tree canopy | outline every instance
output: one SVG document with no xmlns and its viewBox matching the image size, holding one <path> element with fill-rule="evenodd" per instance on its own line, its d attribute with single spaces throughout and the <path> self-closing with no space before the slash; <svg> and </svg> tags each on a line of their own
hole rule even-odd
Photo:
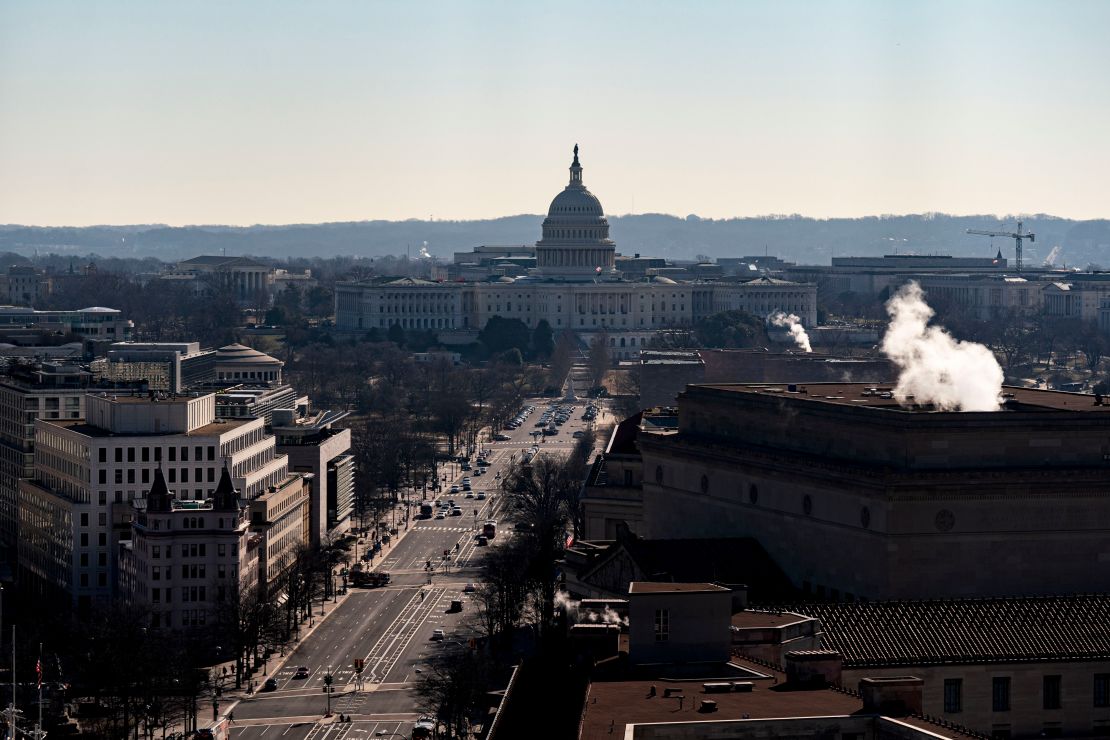
<svg viewBox="0 0 1110 740">
<path fill-rule="evenodd" d="M 695 327 L 695 333 L 700 343 L 708 348 L 745 348 L 766 346 L 769 340 L 762 319 L 740 310 L 734 310 L 717 313 L 698 321 Z"/>
</svg>

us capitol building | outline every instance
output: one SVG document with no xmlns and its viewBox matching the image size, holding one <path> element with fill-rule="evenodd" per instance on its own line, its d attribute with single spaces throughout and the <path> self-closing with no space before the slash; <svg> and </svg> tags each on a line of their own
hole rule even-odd
<svg viewBox="0 0 1110 740">
<path fill-rule="evenodd" d="M 758 317 L 781 311 L 798 315 L 806 326 L 816 325 L 816 285 L 761 278 L 751 280 L 677 281 L 659 274 L 626 280 L 616 266 L 615 242 L 610 238 L 610 228 L 599 199 L 585 187 L 576 145 L 568 184 L 552 201 L 535 249 L 535 268 L 522 268 L 519 276 L 492 276 L 486 281 L 440 282 L 415 278 L 380 278 L 336 285 L 336 327 L 347 332 L 386 330 L 395 323 L 407 330 L 439 329 L 441 342 L 458 344 L 474 340 L 478 331 L 494 316 L 520 320 L 530 328 L 545 319 L 556 333 L 569 328 L 591 343 L 591 335 L 606 331 L 613 357 L 624 359 L 635 357 L 657 333 L 688 328 L 703 317 L 727 310 L 744 310 Z"/>
</svg>

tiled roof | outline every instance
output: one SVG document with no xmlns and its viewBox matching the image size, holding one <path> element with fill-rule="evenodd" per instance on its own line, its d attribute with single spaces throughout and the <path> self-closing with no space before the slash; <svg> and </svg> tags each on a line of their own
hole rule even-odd
<svg viewBox="0 0 1110 740">
<path fill-rule="evenodd" d="M 824 632 L 823 646 L 842 652 L 846 666 L 888 666 L 956 663 L 1026 662 L 1036 660 L 1110 659 L 1110 594 L 1051 597 L 821 604 L 793 605 L 788 610 L 820 618 Z"/>
</svg>

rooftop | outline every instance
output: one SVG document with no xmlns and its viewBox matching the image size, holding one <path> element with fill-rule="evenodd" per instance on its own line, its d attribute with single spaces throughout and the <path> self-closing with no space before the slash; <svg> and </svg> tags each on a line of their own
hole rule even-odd
<svg viewBox="0 0 1110 740">
<path fill-rule="evenodd" d="M 233 419 L 219 420 L 185 433 L 174 431 L 155 433 L 132 434 L 126 433 L 115 434 L 103 428 L 89 424 L 84 419 L 62 420 L 52 420 L 40 419 L 40 421 L 71 430 L 79 434 L 94 438 L 119 437 L 185 436 L 190 437 L 215 436 L 233 430 L 239 426 L 257 421 L 254 417 L 253 418 Z"/>
<path fill-rule="evenodd" d="M 775 628 L 804 621 L 812 617 L 788 611 L 767 611 L 745 610 L 732 615 L 731 626 L 737 628 Z"/>
<path fill-rule="evenodd" d="M 815 403 L 868 408 L 904 413 L 930 411 L 931 407 L 905 407 L 892 397 L 893 385 L 878 385 L 871 383 L 816 383 L 780 384 L 704 384 L 696 387 L 729 393 L 788 398 Z M 1095 405 L 1094 395 L 1003 386 L 1004 410 L 1021 412 L 1060 411 L 1101 413 L 1110 412 L 1110 405 Z M 970 412 L 953 412 L 963 416 Z"/>
<path fill-rule="evenodd" d="M 659 582 L 640 582 L 630 583 L 629 594 L 650 593 L 688 593 L 703 592 L 707 593 L 724 592 L 730 592 L 728 588 L 712 583 L 681 583 Z"/>
<path fill-rule="evenodd" d="M 781 682 L 785 677 L 756 665 L 737 661 L 740 665 L 765 676 L 750 680 L 754 684 L 752 692 L 715 693 L 704 697 L 702 686 L 704 678 L 695 681 L 659 680 L 594 681 L 590 686 L 581 727 L 580 740 L 608 740 L 624 737 L 628 724 L 715 721 L 734 719 L 764 719 L 812 716 L 840 716 L 862 713 L 863 707 L 861 699 L 828 689 L 805 691 L 788 691 Z M 717 711 L 709 715 L 699 711 L 699 698 L 710 698 L 717 702 Z M 681 705 L 674 694 L 681 694 L 684 698 Z M 667 697 L 668 689 L 673 696 Z"/>
<path fill-rule="evenodd" d="M 1037 660 L 1085 660 L 1110 658 L 1110 635 L 1105 626 L 1110 620 L 1110 594 L 1050 597 L 811 604 L 792 606 L 790 610 L 818 618 L 823 626 L 823 646 L 841 652 L 846 666 L 866 667 L 997 662 L 1027 662 Z"/>
</svg>

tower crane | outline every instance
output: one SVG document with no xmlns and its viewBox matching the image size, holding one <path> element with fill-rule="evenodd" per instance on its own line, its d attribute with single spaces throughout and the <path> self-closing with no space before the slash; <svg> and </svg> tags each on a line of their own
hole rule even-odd
<svg viewBox="0 0 1110 740">
<path fill-rule="evenodd" d="M 1022 256 L 1023 240 L 1027 239 L 1031 242 L 1035 242 L 1035 235 L 1032 233 L 1023 233 L 1023 224 L 1019 220 L 1016 232 L 1000 232 L 984 230 L 968 229 L 966 234 L 983 235 L 993 237 L 1006 237 L 1015 239 L 1016 263 L 1016 269 L 1019 274 L 1023 269 Z"/>
</svg>

